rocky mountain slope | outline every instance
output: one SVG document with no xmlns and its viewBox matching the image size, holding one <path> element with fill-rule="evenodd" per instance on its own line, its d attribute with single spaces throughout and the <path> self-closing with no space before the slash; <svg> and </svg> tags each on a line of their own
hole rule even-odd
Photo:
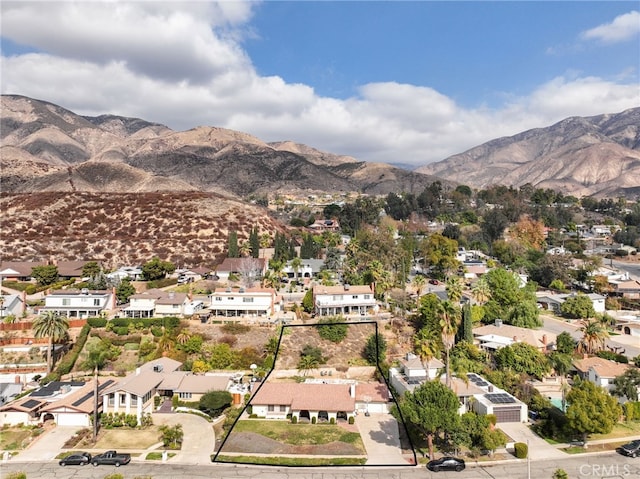
<svg viewBox="0 0 640 479">
<path fill-rule="evenodd" d="M 530 130 L 510 137 L 496 139 L 439 162 L 420 167 L 417 171 L 438 176 L 476 188 L 483 188 L 496 183 L 515 186 L 521 186 L 528 183 L 540 188 L 549 188 L 577 196 L 590 195 L 614 197 L 622 195 L 632 198 L 640 195 L 640 108 L 633 108 L 617 114 L 609 114 L 590 117 L 571 117 L 549 127 Z"/>
<path fill-rule="evenodd" d="M 230 229 L 238 233 L 239 243 L 246 242 L 254 225 L 262 233 L 284 232 L 283 227 L 269 216 L 265 209 L 212 193 L 199 192 L 131 193 L 53 192 L 37 193 L 0 195 L 0 258 L 5 261 L 50 260 L 99 260 L 108 268 L 144 263 L 156 255 L 179 266 L 193 267 L 202 265 L 215 266 L 225 257 Z"/>
<path fill-rule="evenodd" d="M 4 192 L 72 191 L 115 192 L 191 191 L 214 192 L 245 197 L 250 194 L 282 191 L 291 192 L 356 192 L 383 194 L 393 191 L 420 192 L 436 178 L 388 165 L 361 162 L 352 158 L 319 151 L 307 146 L 289 142 L 267 143 L 248 134 L 214 127 L 200 127 L 178 133 L 165 126 L 138 119 L 106 115 L 95 117 L 82 117 L 57 105 L 21 96 L 3 95 L 1 125 L 2 141 L 0 176 Z"/>
</svg>

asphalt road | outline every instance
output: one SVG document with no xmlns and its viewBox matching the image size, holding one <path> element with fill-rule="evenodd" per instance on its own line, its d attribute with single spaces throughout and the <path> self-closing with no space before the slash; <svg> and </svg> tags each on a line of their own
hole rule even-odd
<svg viewBox="0 0 640 479">
<path fill-rule="evenodd" d="M 572 455 L 562 459 L 532 461 L 528 464 L 526 460 L 503 461 L 492 465 L 477 466 L 469 463 L 467 469 L 459 473 L 453 472 L 431 473 L 422 466 L 392 467 L 286 468 L 285 467 L 235 466 L 218 464 L 194 465 L 134 463 L 118 468 L 111 466 L 100 466 L 96 468 L 89 466 L 70 466 L 63 468 L 53 461 L 42 463 L 22 463 L 10 461 L 5 464 L 0 464 L 0 476 L 5 477 L 11 471 L 24 471 L 29 479 L 90 479 L 102 479 L 109 474 L 117 472 L 123 475 L 124 479 L 139 477 L 158 479 L 174 479 L 178 478 L 201 479 L 233 479 L 237 478 L 276 479 L 422 479 L 426 478 L 439 479 L 551 479 L 555 470 L 562 467 L 571 479 L 640 479 L 640 458 L 631 459 L 614 453 Z"/>
<path fill-rule="evenodd" d="M 640 262 L 627 262 L 614 260 L 610 260 L 604 259 L 603 264 L 607 266 L 611 264 L 614 267 L 620 270 L 628 272 L 631 278 L 634 279 L 640 280 Z"/>
</svg>

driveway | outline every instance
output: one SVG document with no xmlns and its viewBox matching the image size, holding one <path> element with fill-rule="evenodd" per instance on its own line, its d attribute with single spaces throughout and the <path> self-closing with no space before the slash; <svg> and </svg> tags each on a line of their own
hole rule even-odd
<svg viewBox="0 0 640 479">
<path fill-rule="evenodd" d="M 212 424 L 207 421 L 203 418 L 194 414 L 184 413 L 176 413 L 174 414 L 153 414 L 152 417 L 154 425 L 167 425 L 172 426 L 178 424 L 182 425 L 184 435 L 182 447 L 181 451 L 171 451 L 177 453 L 176 456 L 170 459 L 170 463 L 199 464 L 210 464 L 215 444 L 215 436 Z"/>
<path fill-rule="evenodd" d="M 391 414 L 375 413 L 371 413 L 368 417 L 360 413 L 355 419 L 355 422 L 362 438 L 368 457 L 366 465 L 407 465 L 407 461 L 402 455 L 399 437 L 399 429 L 397 421 Z"/>
<path fill-rule="evenodd" d="M 46 461 L 54 459 L 60 452 L 63 448 L 64 444 L 82 427 L 79 426 L 56 426 L 37 437 L 35 441 L 30 444 L 28 448 L 22 451 L 16 456 L 14 460 L 22 462 L 27 462 Z"/>
<path fill-rule="evenodd" d="M 528 424 L 522 423 L 498 423 L 497 427 L 510 437 L 515 442 L 528 443 L 529 456 L 531 460 L 544 459 L 554 459 L 567 458 L 567 454 L 559 450 L 534 433 L 530 428 Z"/>
</svg>

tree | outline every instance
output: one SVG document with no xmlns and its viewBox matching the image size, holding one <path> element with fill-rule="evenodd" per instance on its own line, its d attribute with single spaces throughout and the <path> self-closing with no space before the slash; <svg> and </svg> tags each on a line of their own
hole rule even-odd
<svg viewBox="0 0 640 479">
<path fill-rule="evenodd" d="M 263 252 L 263 257 L 264 259 L 266 253 L 266 249 L 271 245 L 271 236 L 266 232 L 260 235 L 259 240 L 259 245 Z"/>
<path fill-rule="evenodd" d="M 424 288 L 426 281 L 423 275 L 416 275 L 413 279 L 413 284 L 416 289 L 416 294 L 419 302 L 420 296 L 421 298 L 423 288 Z"/>
<path fill-rule="evenodd" d="M 489 245 L 490 245 L 495 241 L 501 238 L 502 235 L 509 222 L 508 218 L 498 209 L 493 209 L 484 215 L 481 225 L 481 229 Z"/>
<path fill-rule="evenodd" d="M 440 279 L 444 279 L 449 271 L 457 268 L 459 263 L 456 258 L 458 250 L 458 242 L 454 240 L 445 237 L 438 232 L 429 236 L 422 248 L 422 252 L 425 262 L 429 264 L 433 269 L 435 276 Z"/>
<path fill-rule="evenodd" d="M 543 322 L 539 316 L 539 310 L 536 303 L 528 300 L 524 300 L 513 306 L 505 322 L 514 326 L 534 329 L 542 326 Z"/>
<path fill-rule="evenodd" d="M 494 356 L 498 370 L 510 370 L 517 373 L 524 373 L 540 379 L 549 371 L 550 367 L 548 362 L 544 354 L 534 347 L 526 343 L 521 342 L 517 342 L 496 351 Z"/>
<path fill-rule="evenodd" d="M 305 375 L 312 370 L 317 368 L 320 363 L 316 357 L 312 355 L 302 355 L 299 360 L 298 365 L 298 369 L 302 375 Z"/>
<path fill-rule="evenodd" d="M 296 257 L 291 260 L 290 265 L 294 272 L 296 281 L 297 281 L 299 277 L 299 273 L 303 265 L 302 261 L 300 257 Z"/>
<path fill-rule="evenodd" d="M 572 355 L 574 352 L 577 344 L 569 332 L 565 331 L 557 335 L 556 342 L 556 351 L 563 354 Z"/>
<path fill-rule="evenodd" d="M 312 289 L 308 289 L 304 296 L 302 301 L 302 305 L 306 313 L 311 313 L 315 310 L 315 306 L 313 298 L 313 293 Z"/>
<path fill-rule="evenodd" d="M 387 343 L 383 335 L 374 333 L 368 338 L 364 348 L 363 355 L 371 365 L 382 365 L 385 361 L 386 355 Z"/>
<path fill-rule="evenodd" d="M 47 311 L 33 320 L 33 329 L 35 338 L 48 338 L 47 361 L 47 373 L 50 373 L 52 369 L 52 361 L 53 343 L 66 337 L 69 326 L 68 319 L 59 313 L 54 311 Z"/>
<path fill-rule="evenodd" d="M 638 389 L 640 386 L 640 369 L 631 367 L 622 374 L 622 375 L 615 377 L 613 381 L 614 387 L 611 391 L 612 394 L 618 397 L 625 397 L 630 401 L 638 401 L 639 396 L 638 393 Z"/>
<path fill-rule="evenodd" d="M 407 391 L 401 399 L 399 407 L 405 421 L 419 430 L 427 438 L 430 459 L 434 458 L 433 438 L 440 433 L 454 430 L 459 420 L 458 412 L 459 401 L 455 393 L 440 381 L 426 381 L 412 392 Z"/>
<path fill-rule="evenodd" d="M 116 296 L 119 304 L 126 303 L 129 299 L 129 297 L 136 293 L 134 286 L 130 282 L 129 278 L 123 278 L 118 285 L 116 289 Z"/>
<path fill-rule="evenodd" d="M 589 320 L 583 321 L 583 324 L 579 331 L 583 334 L 578 346 L 581 351 L 590 354 L 594 354 L 604 348 L 605 341 L 609 336 L 609 334 L 599 321 L 595 320 Z"/>
<path fill-rule="evenodd" d="M 225 409 L 231 405 L 232 401 L 232 395 L 227 391 L 217 391 L 213 390 L 204 394 L 199 401 L 198 408 L 200 410 L 212 417 L 216 417 Z"/>
<path fill-rule="evenodd" d="M 255 258 L 259 258 L 260 244 L 260 239 L 258 231 L 255 226 L 251 231 L 249 237 L 249 243 L 251 250 L 251 256 Z"/>
<path fill-rule="evenodd" d="M 491 289 L 485 276 L 481 276 L 475 284 L 472 290 L 472 295 L 475 300 L 479 303 L 484 303 L 488 301 L 491 297 Z"/>
<path fill-rule="evenodd" d="M 568 406 L 566 413 L 569 427 L 581 435 L 585 444 L 589 434 L 597 433 L 606 434 L 611 431 L 621 415 L 622 411 L 615 398 L 602 388 L 587 380 L 577 380 L 566 397 Z"/>
<path fill-rule="evenodd" d="M 31 277 L 35 278 L 38 284 L 42 286 L 46 286 L 50 285 L 54 283 L 58 280 L 59 274 L 57 266 L 53 265 L 46 265 L 42 266 L 37 266 L 32 268 Z"/>
<path fill-rule="evenodd" d="M 447 297 L 451 302 L 456 304 L 459 303 L 462 298 L 463 294 L 463 285 L 460 277 L 456 276 L 452 276 L 447 279 L 445 288 L 446 286 Z"/>
<path fill-rule="evenodd" d="M 468 301 L 464 306 L 462 310 L 462 327 L 460 331 L 459 339 L 462 341 L 465 341 L 473 345 L 473 330 L 471 305 Z"/>
<path fill-rule="evenodd" d="M 83 265 L 82 270 L 82 276 L 92 278 L 96 277 L 101 271 L 100 265 L 95 261 L 89 261 Z"/>
<path fill-rule="evenodd" d="M 175 270 L 175 266 L 170 262 L 160 260 L 158 257 L 154 257 L 142 266 L 142 273 L 145 280 L 150 281 L 162 279 L 166 277 L 166 274 L 171 273 Z"/>
<path fill-rule="evenodd" d="M 585 294 L 579 294 L 568 297 L 562 304 L 561 311 L 564 316 L 574 319 L 582 319 L 593 318 L 595 315 L 595 311 L 592 300 Z"/>
<path fill-rule="evenodd" d="M 228 252 L 227 256 L 230 258 L 238 258 L 239 256 L 238 240 L 237 231 L 230 231 L 228 238 Z"/>
<path fill-rule="evenodd" d="M 432 359 L 440 354 L 440 339 L 436 330 L 427 327 L 423 327 L 413 336 L 414 349 L 416 353 L 424 365 Z"/>
<path fill-rule="evenodd" d="M 161 425 L 159 429 L 162 435 L 162 439 L 164 447 L 170 447 L 177 450 L 179 444 L 183 442 L 184 435 L 181 424 L 177 424 L 173 426 Z"/>
<path fill-rule="evenodd" d="M 348 331 L 348 325 L 342 322 L 339 318 L 331 317 L 321 319 L 317 324 L 317 330 L 320 337 L 335 343 L 340 343 L 346 338 Z"/>
<path fill-rule="evenodd" d="M 451 382 L 449 354 L 451 349 L 455 343 L 455 336 L 457 328 L 458 319 L 460 315 L 459 309 L 450 301 L 445 301 L 440 303 L 440 306 L 438 312 L 439 323 L 441 330 L 441 335 L 442 343 L 444 347 L 446 356 L 446 376 L 447 386 L 450 386 Z"/>
<path fill-rule="evenodd" d="M 555 470 L 552 476 L 552 479 L 569 479 L 569 477 L 566 471 L 563 469 L 558 468 L 558 469 Z"/>
</svg>

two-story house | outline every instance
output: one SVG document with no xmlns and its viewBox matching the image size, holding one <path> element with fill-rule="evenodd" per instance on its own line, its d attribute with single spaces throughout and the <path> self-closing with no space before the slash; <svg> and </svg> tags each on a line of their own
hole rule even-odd
<svg viewBox="0 0 640 479">
<path fill-rule="evenodd" d="M 179 317 L 185 315 L 185 309 L 190 302 L 186 293 L 167 292 L 159 289 L 152 289 L 139 293 L 135 294 L 129 297 L 129 305 L 121 311 L 129 318 L 173 317 Z"/>
<path fill-rule="evenodd" d="M 272 288 L 256 288 L 218 288 L 209 296 L 211 314 L 215 316 L 232 317 L 271 317 L 284 309 L 284 299 Z"/>
<path fill-rule="evenodd" d="M 20 295 L 14 294 L 8 295 L 4 295 L 0 294 L 0 318 L 4 318 L 12 315 L 16 317 L 20 317 L 26 310 L 26 302 L 25 293 Z"/>
<path fill-rule="evenodd" d="M 84 289 L 80 290 L 56 290 L 48 292 L 45 297 L 45 306 L 40 311 L 53 311 L 70 318 L 72 317 L 84 319 L 84 318 L 100 316 L 101 312 L 109 312 L 115 308 L 116 296 L 114 290 L 99 291 Z"/>
<path fill-rule="evenodd" d="M 335 286 L 313 285 L 313 297 L 315 309 L 315 313 L 320 316 L 349 315 L 359 315 L 364 316 L 371 312 L 377 312 L 378 306 L 374 296 L 374 292 L 372 286 L 366 285 L 360 285 L 354 286 L 346 284 L 342 286 Z"/>
<path fill-rule="evenodd" d="M 587 357 L 580 360 L 574 360 L 573 366 L 581 378 L 588 380 L 599 386 L 604 388 L 610 391 L 613 386 L 613 380 L 626 372 L 630 365 L 617 362 L 603 358 L 597 357 Z"/>
</svg>

